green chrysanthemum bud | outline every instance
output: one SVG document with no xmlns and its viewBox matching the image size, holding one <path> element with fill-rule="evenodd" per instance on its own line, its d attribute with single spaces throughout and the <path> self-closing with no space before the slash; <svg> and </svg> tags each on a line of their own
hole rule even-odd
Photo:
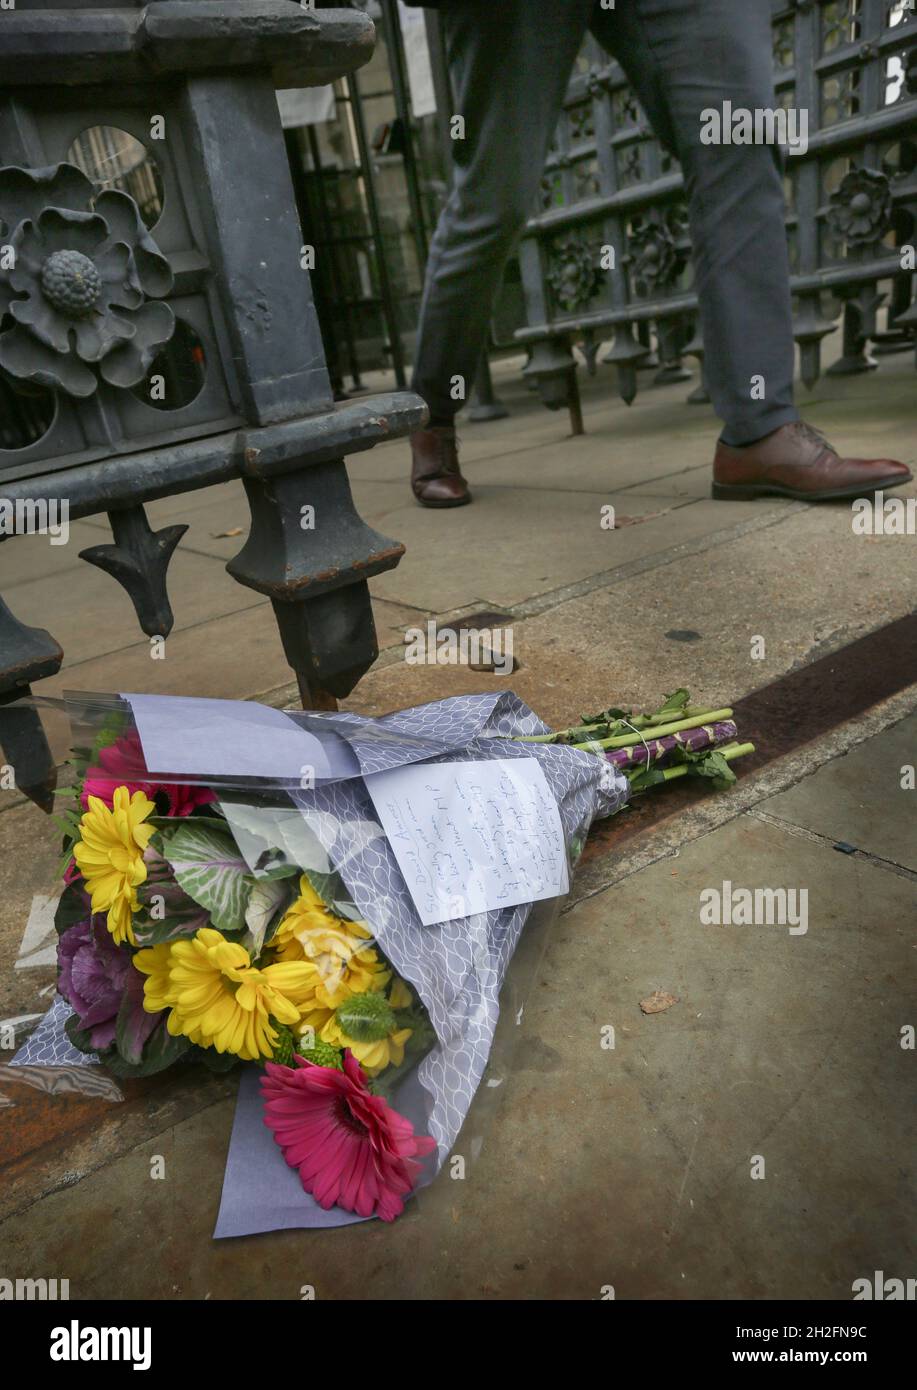
<svg viewBox="0 0 917 1390">
<path fill-rule="evenodd" d="M 351 996 L 335 1010 L 335 1020 L 345 1035 L 358 1043 L 380 1041 L 396 1030 L 397 1022 L 393 1010 L 381 994 L 369 992 Z"/>
<path fill-rule="evenodd" d="M 272 1024 L 277 1036 L 272 1059 L 276 1064 L 293 1067 L 294 1040 L 291 1028 L 272 1020 Z"/>
<path fill-rule="evenodd" d="M 298 1049 L 298 1055 L 318 1066 L 333 1068 L 343 1071 L 343 1060 L 341 1051 L 333 1046 L 321 1040 L 316 1040 L 314 1046 L 306 1049 Z"/>
</svg>

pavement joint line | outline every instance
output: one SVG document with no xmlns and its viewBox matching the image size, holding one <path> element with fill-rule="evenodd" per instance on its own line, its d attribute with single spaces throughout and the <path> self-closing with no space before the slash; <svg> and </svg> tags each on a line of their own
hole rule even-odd
<svg viewBox="0 0 917 1390">
<path fill-rule="evenodd" d="M 514 480 L 505 482 L 493 481 L 486 478 L 469 478 L 473 489 L 484 488 L 495 491 L 559 492 L 581 496 L 615 496 L 651 485 L 663 484 L 691 473 L 710 470 L 710 464 L 700 464 L 671 473 L 655 475 L 641 479 L 629 484 L 616 484 L 613 479 L 601 487 L 581 487 L 571 486 L 566 483 L 544 484 Z M 362 477 L 351 479 L 356 485 L 371 484 L 404 488 L 404 479 Z M 493 458 L 483 457 L 466 461 L 464 465 L 467 473 L 479 463 L 505 460 L 507 454 L 495 454 Z M 704 499 L 688 498 L 690 502 Z"/>
<path fill-rule="evenodd" d="M 801 838 L 829 849 L 833 851 L 838 841 L 834 838 L 769 813 L 756 809 L 750 809 L 745 814 L 797 838 Z M 873 852 L 855 847 L 854 853 L 846 855 L 853 860 L 864 861 L 906 879 L 917 882 L 917 871 L 894 860 L 888 859 Z"/>
<path fill-rule="evenodd" d="M 708 835 L 750 811 L 760 803 L 807 778 L 823 766 L 902 721 L 917 709 L 917 686 L 910 686 L 790 753 L 767 764 L 745 781 L 740 780 L 729 792 L 719 794 L 646 829 L 618 853 L 612 845 L 607 852 L 593 860 L 574 878 L 569 902 L 562 911 L 569 912 L 580 902 L 596 896 L 662 859 L 677 857 L 682 847 Z"/>
</svg>

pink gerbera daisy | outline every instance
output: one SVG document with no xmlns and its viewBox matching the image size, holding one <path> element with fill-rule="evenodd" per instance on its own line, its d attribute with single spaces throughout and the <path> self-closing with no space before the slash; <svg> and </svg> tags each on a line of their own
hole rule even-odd
<svg viewBox="0 0 917 1390">
<path fill-rule="evenodd" d="M 174 817 L 186 817 L 198 807 L 216 800 L 214 791 L 204 787 L 176 784 L 161 784 L 149 779 L 139 733 L 133 727 L 113 744 L 100 750 L 96 765 L 90 768 L 85 779 L 81 796 L 81 803 L 84 809 L 88 809 L 90 795 L 96 796 L 111 809 L 114 792 L 118 786 L 127 785 L 129 792 L 141 791 L 151 800 L 155 801 L 158 795 L 162 795 L 167 803 L 167 815 Z"/>
<path fill-rule="evenodd" d="M 382 1097 L 372 1095 L 361 1067 L 349 1050 L 344 1052 L 344 1070 L 320 1066 L 296 1055 L 293 1068 L 267 1062 L 261 1084 L 265 1105 L 265 1120 L 289 1165 L 298 1169 L 302 1185 L 325 1210 L 335 1205 L 364 1217 L 375 1215 L 392 1222 L 403 1210 L 403 1199 L 412 1189 L 422 1166 L 416 1159 L 430 1153 L 436 1145 L 431 1137 L 415 1135 L 411 1123 L 391 1108 Z"/>
</svg>

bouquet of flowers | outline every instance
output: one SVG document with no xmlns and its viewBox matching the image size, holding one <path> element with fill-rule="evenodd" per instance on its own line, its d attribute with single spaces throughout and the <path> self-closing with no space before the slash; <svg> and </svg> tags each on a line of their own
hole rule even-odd
<svg viewBox="0 0 917 1390">
<path fill-rule="evenodd" d="M 331 1224 L 373 1216 L 392 1221 L 412 1191 L 434 1177 L 456 1139 L 491 1054 L 505 980 L 523 926 L 552 920 L 594 816 L 611 814 L 627 804 L 631 772 L 652 773 L 660 757 L 702 751 L 670 726 L 695 719 L 680 691 L 653 717 L 613 711 L 554 735 L 514 695 L 463 696 L 371 721 L 355 715 L 283 714 L 244 702 L 176 702 L 176 719 L 196 705 L 228 707 L 199 717 L 241 722 L 227 745 L 240 772 L 188 773 L 179 751 L 151 755 L 133 697 L 67 697 L 75 733 L 73 803 L 59 819 L 65 835 L 62 894 L 57 910 L 59 999 L 15 1063 L 100 1064 L 116 1076 L 143 1076 L 195 1062 L 220 1071 L 245 1062 L 258 1076 L 243 1081 L 238 1117 L 253 1106 L 301 1184 L 300 1210 L 283 1224 Z M 394 832 L 369 784 L 393 770 L 420 765 L 435 810 L 461 847 L 467 839 L 440 795 L 451 779 L 473 787 L 488 762 L 496 764 L 506 805 L 490 790 L 464 811 L 482 841 L 461 869 L 441 833 L 436 843 L 417 826 Z M 338 740 L 346 758 L 317 778 L 252 772 L 259 713 L 289 721 L 294 733 Z M 555 816 L 562 873 L 536 872 L 518 854 L 539 832 L 550 847 Z M 489 855 L 506 868 L 497 901 L 478 902 L 466 882 Z M 458 891 L 445 908 L 425 909 L 407 867 L 413 857 L 421 883 L 454 878 Z M 711 711 L 706 748 L 731 743 L 730 710 Z M 616 763 L 622 721 L 633 728 L 644 759 Z M 551 806 L 534 810 L 522 793 L 536 773 Z M 223 1204 L 239 1201 L 231 1147 Z M 218 1235 L 269 1228 L 263 1224 L 231 1223 Z"/>
</svg>

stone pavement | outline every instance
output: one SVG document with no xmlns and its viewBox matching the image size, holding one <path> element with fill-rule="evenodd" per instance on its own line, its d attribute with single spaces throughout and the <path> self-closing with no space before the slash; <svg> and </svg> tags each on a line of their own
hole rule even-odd
<svg viewBox="0 0 917 1390">
<path fill-rule="evenodd" d="M 900 1278 L 915 1274 L 913 1053 L 900 1045 L 914 1012 L 917 792 L 903 789 L 901 769 L 916 762 L 913 687 L 697 804 L 623 843 L 612 825 L 546 944 L 517 1036 L 514 1063 L 474 1113 L 457 1151 L 483 1131 L 483 1151 L 463 1182 L 442 1177 L 397 1224 L 211 1241 L 232 1112 L 233 1080 L 195 1075 L 120 1084 L 124 1099 L 48 1096 L 0 1070 L 5 1141 L 0 1200 L 4 1276 L 65 1277 L 75 1297 L 296 1297 L 306 1283 L 321 1297 L 597 1297 L 607 1284 L 621 1297 L 850 1297 L 851 1280 L 881 1269 Z M 463 690 L 512 687 L 552 724 L 610 703 L 642 705 L 683 683 L 701 700 L 736 699 L 915 609 L 915 536 L 854 536 L 848 506 L 805 507 L 785 501 L 717 504 L 709 500 L 710 411 L 683 404 L 689 386 L 644 390 L 630 412 L 607 393 L 608 377 L 584 384 L 587 436 L 570 440 L 565 416 L 546 413 L 505 366 L 496 375 L 511 418 L 463 429 L 463 459 L 477 499 L 472 507 L 442 514 L 412 505 L 401 443 L 355 457 L 350 467 L 357 507 L 372 525 L 409 547 L 399 569 L 372 582 L 383 656 L 346 704 L 369 714 Z M 0 547 L 0 590 L 20 619 L 50 627 L 68 651 L 64 672 L 42 689 L 143 689 L 293 701 L 290 681 L 267 605 L 224 574 L 247 520 L 242 490 L 229 485 L 151 507 L 156 519 L 193 522 L 171 568 L 176 624 L 164 661 L 153 661 L 122 591 L 75 555 L 102 536 L 100 522 L 78 522 L 70 546 L 50 549 L 41 537 Z M 34 901 L 54 891 L 55 828 L 16 793 L 0 792 L 0 1019 L 27 1019 L 46 1008 L 54 974 L 46 926 Z M 851 452 L 877 448 L 915 462 L 913 367 L 892 357 L 870 376 L 821 382 L 806 415 Z M 449 666 L 409 666 L 403 661 L 405 627 L 496 609 L 512 628 L 517 669 L 508 679 Z M 807 888 L 809 928 L 702 925 L 698 895 L 723 885 Z M 661 988 L 679 1000 L 664 1013 L 643 1016 L 638 1002 Z M 166 1180 L 150 1180 L 150 1156 L 166 1158 Z M 620 530 L 600 526 L 605 504 L 614 505 Z M 752 659 L 752 637 L 765 637 L 764 659 Z M 615 1049 L 601 1046 L 605 1026 L 614 1027 Z"/>
</svg>

